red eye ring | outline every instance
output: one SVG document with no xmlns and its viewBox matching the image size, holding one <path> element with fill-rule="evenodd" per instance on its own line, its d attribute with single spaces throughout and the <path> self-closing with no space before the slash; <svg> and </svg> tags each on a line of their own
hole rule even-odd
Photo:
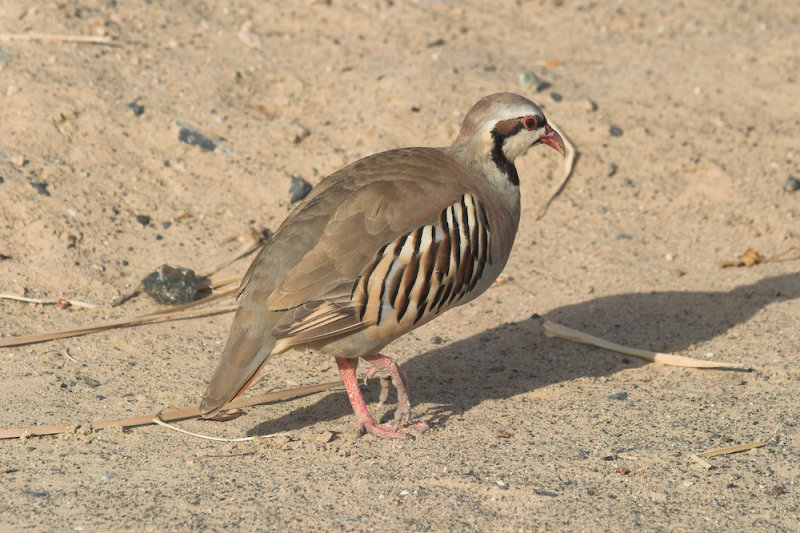
<svg viewBox="0 0 800 533">
<path fill-rule="evenodd" d="M 527 116 L 520 119 L 520 121 L 524 127 L 528 130 L 536 130 L 539 126 L 537 117 L 533 116 Z"/>
</svg>

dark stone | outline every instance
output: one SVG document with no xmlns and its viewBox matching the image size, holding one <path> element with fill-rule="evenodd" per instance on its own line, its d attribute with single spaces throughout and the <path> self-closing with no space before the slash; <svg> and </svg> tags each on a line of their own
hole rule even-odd
<svg viewBox="0 0 800 533">
<path fill-rule="evenodd" d="M 623 130 L 619 127 L 615 125 L 612 125 L 609 130 L 609 134 L 614 137 L 619 137 L 623 135 Z"/>
<path fill-rule="evenodd" d="M 608 396 L 609 399 L 623 401 L 627 400 L 628 396 L 628 392 L 621 392 L 613 394 L 612 394 Z"/>
<path fill-rule="evenodd" d="M 43 182 L 30 182 L 31 186 L 36 190 L 38 194 L 47 196 L 51 196 L 50 192 L 47 189 L 49 183 Z"/>
<path fill-rule="evenodd" d="M 289 191 L 289 199 L 292 204 L 299 201 L 306 197 L 312 191 L 312 185 L 302 178 L 294 176 L 291 176 L 291 183 Z"/>
<path fill-rule="evenodd" d="M 151 217 L 147 215 L 137 215 L 136 218 L 137 222 L 139 222 L 144 228 L 144 226 L 148 226 L 151 222 Z"/>
<path fill-rule="evenodd" d="M 157 302 L 166 305 L 176 305 L 191 302 L 196 298 L 198 287 L 198 281 L 193 270 L 186 268 L 164 264 L 159 267 L 141 281 L 142 290 Z"/>
<path fill-rule="evenodd" d="M 208 151 L 213 151 L 218 148 L 226 153 L 231 151 L 209 137 L 190 127 L 180 122 L 176 122 L 179 128 L 179 132 L 178 139 L 179 141 L 192 146 L 198 146 L 202 149 Z"/>
<path fill-rule="evenodd" d="M 130 109 L 134 116 L 139 116 L 143 114 L 145 109 L 144 106 L 141 105 L 136 102 L 133 102 L 126 104 L 125 108 Z"/>
<path fill-rule="evenodd" d="M 446 41 L 445 40 L 440 38 L 430 43 L 428 43 L 427 47 L 430 48 L 446 45 Z"/>
<path fill-rule="evenodd" d="M 784 185 L 784 191 L 789 192 L 794 192 L 800 189 L 800 180 L 792 176 L 789 176 L 786 181 Z"/>
<path fill-rule="evenodd" d="M 97 380 L 87 376 L 81 375 L 76 378 L 82 381 L 87 385 L 92 388 L 96 388 L 100 386 L 101 385 L 100 381 Z"/>
</svg>

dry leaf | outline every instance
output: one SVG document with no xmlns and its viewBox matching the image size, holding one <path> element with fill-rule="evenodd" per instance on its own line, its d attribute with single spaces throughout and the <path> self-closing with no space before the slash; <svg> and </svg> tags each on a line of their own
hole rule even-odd
<svg viewBox="0 0 800 533">
<path fill-rule="evenodd" d="M 736 260 L 723 261 L 719 263 L 720 268 L 735 267 L 750 267 L 767 261 L 762 255 L 750 248 Z"/>
<path fill-rule="evenodd" d="M 719 263 L 720 268 L 733 267 L 750 267 L 757 264 L 766 263 L 780 258 L 790 253 L 790 252 L 800 250 L 800 247 L 794 246 L 772 257 L 766 258 L 752 249 L 748 249 L 739 259 L 730 261 L 723 261 Z"/>
</svg>

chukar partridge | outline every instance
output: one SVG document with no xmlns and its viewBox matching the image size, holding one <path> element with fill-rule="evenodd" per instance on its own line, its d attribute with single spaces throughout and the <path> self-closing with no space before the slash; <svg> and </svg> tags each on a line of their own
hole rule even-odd
<svg viewBox="0 0 800 533">
<path fill-rule="evenodd" d="M 335 357 L 357 419 L 359 434 L 368 433 L 383 437 L 410 437 L 402 428 L 426 429 L 425 423 L 409 424 L 410 406 L 406 375 L 392 360 L 378 352 L 391 341 L 456 306 L 467 303 L 486 290 L 505 267 L 520 219 L 519 178 L 513 161 L 534 145 L 545 144 L 565 155 L 563 140 L 548 124 L 540 108 L 526 98 L 507 92 L 484 97 L 467 113 L 455 143 L 448 148 L 405 148 L 368 156 L 326 177 L 281 225 L 250 266 L 239 292 L 241 300 L 222 357 L 199 409 L 205 418 L 211 417 L 247 389 L 271 355 L 293 348 L 310 348 Z M 398 391 L 398 404 L 393 423 L 376 424 L 367 409 L 355 374 L 359 358 L 366 360 L 382 378 L 381 401 L 387 397 L 389 380 Z"/>
</svg>

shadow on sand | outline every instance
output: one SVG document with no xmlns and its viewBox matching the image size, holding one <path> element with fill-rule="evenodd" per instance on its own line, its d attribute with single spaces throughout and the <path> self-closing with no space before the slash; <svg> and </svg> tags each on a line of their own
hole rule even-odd
<svg viewBox="0 0 800 533">
<path fill-rule="evenodd" d="M 504 399 L 549 385 L 582 377 L 597 377 L 610 375 L 621 369 L 648 364 L 643 361 L 558 339 L 545 338 L 541 318 L 535 315 L 529 319 L 502 325 L 416 356 L 401 365 L 409 378 L 413 404 L 428 403 L 434 405 L 423 414 L 426 421 L 441 424 L 488 399 Z M 800 297 L 800 272 L 768 278 L 724 292 L 654 292 L 609 296 L 555 309 L 545 314 L 545 318 L 627 345 L 674 353 L 709 340 L 748 320 L 756 313 L 771 303 Z M 301 428 L 320 421 L 338 418 L 352 412 L 345 393 L 327 394 L 310 406 L 299 408 L 282 417 L 260 423 L 247 433 L 261 435 Z M 371 380 L 369 386 L 363 388 L 367 403 L 374 406 L 379 388 L 377 380 Z"/>
</svg>

